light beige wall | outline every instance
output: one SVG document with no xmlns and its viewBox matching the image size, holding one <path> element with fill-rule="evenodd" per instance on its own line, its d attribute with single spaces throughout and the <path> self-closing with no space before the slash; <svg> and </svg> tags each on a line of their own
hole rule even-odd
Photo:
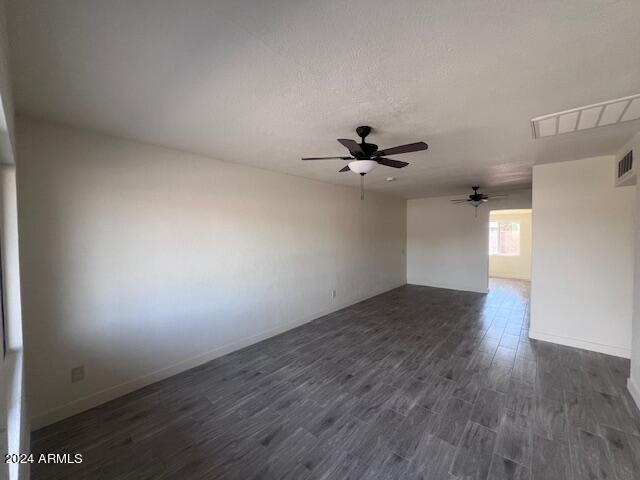
<svg viewBox="0 0 640 480">
<path fill-rule="evenodd" d="M 5 6 L 4 0 L 0 0 L 0 234 L 2 281 L 3 310 L 7 351 L 4 356 L 0 355 L 0 452 L 15 454 L 29 452 L 28 424 L 25 414 L 25 397 L 24 393 L 22 324 L 21 311 L 17 225 L 16 180 L 14 150 L 15 145 L 14 126 L 14 114 L 9 71 L 9 61 Z M 29 478 L 29 464 L 1 462 L 0 467 L 0 478 L 12 480 Z"/>
<path fill-rule="evenodd" d="M 369 192 L 362 202 L 357 189 L 346 188 L 48 124 L 19 118 L 17 125 L 20 229 L 25 328 L 26 365 L 31 411 L 36 427 L 65 416 L 365 298 L 406 283 L 404 248 L 406 240 L 406 200 Z M 86 380 L 70 384 L 70 368 L 85 364 Z"/>
<path fill-rule="evenodd" d="M 638 180 L 636 177 L 635 196 L 634 251 L 635 258 L 634 265 L 633 308 L 631 349 L 631 361 L 630 376 L 628 380 L 628 389 L 633 397 L 639 409 L 640 407 L 640 189 L 638 186 Z M 640 152 L 640 133 L 638 133 L 618 152 L 625 155 L 629 150 L 633 149 L 635 156 Z"/>
<path fill-rule="evenodd" d="M 532 233 L 531 229 L 532 221 L 532 215 L 531 211 L 517 210 L 507 210 L 503 211 L 492 211 L 489 217 L 490 221 L 516 221 L 520 223 L 520 254 L 516 256 L 509 256 L 493 255 L 489 256 L 489 277 L 509 278 L 525 280 L 530 280 L 531 276 L 531 265 Z"/>
<path fill-rule="evenodd" d="M 634 252 L 635 250 L 634 268 L 633 304 L 631 346 L 631 355 L 630 376 L 628 380 L 628 389 L 635 401 L 639 409 L 640 407 L 640 189 L 636 183 L 635 192 L 635 206 L 636 212 L 634 230 Z M 640 153 L 640 135 L 637 144 Z"/>
<path fill-rule="evenodd" d="M 475 217 L 474 209 L 468 206 L 452 205 L 450 200 L 458 197 L 437 197 L 407 201 L 407 283 L 412 284 L 480 292 L 487 292 L 487 258 L 488 240 L 487 235 L 488 209 L 479 208 Z"/>
<path fill-rule="evenodd" d="M 474 209 L 468 205 L 453 205 L 450 200 L 462 195 L 409 200 L 407 204 L 407 283 L 414 284 L 480 292 L 486 292 L 488 283 L 488 227 L 489 209 L 500 209 L 531 208 L 531 190 L 508 191 L 506 199 L 492 202 L 478 208 L 476 217 Z"/>
<path fill-rule="evenodd" d="M 614 156 L 606 156 L 574 161 L 536 166 L 533 170 L 533 251 L 530 337 L 629 358 L 631 343 L 631 323 L 633 296 L 633 263 L 634 187 L 614 188 Z"/>
</svg>

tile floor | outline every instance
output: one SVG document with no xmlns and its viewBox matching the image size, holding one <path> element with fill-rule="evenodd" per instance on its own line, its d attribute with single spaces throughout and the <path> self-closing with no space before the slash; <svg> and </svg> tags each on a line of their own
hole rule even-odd
<svg viewBox="0 0 640 480">
<path fill-rule="evenodd" d="M 493 279 L 489 295 L 409 285 L 375 297 L 35 432 L 32 439 L 33 452 L 83 453 L 84 463 L 70 466 L 33 465 L 33 480 L 82 479 L 134 480 L 155 479 L 298 479 L 397 479 L 448 480 L 459 479 L 526 480 L 640 479 L 640 415 L 624 389 L 630 362 L 618 358 L 528 339 L 528 283 Z"/>
</svg>

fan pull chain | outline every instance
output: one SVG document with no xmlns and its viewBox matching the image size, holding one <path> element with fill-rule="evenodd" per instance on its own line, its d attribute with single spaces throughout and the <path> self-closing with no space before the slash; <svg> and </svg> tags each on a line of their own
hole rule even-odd
<svg viewBox="0 0 640 480">
<path fill-rule="evenodd" d="M 361 192 L 360 199 L 363 200 L 364 200 L 364 175 L 360 175 L 360 194 Z"/>
</svg>

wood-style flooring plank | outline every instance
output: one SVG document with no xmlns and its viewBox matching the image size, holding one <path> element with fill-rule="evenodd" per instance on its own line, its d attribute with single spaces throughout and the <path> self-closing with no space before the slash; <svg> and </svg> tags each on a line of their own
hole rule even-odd
<svg viewBox="0 0 640 480">
<path fill-rule="evenodd" d="M 32 480 L 150 480 L 251 479 L 306 480 L 467 480 L 636 480 L 640 471 L 640 413 L 625 388 L 630 366 L 628 360 L 529 339 L 528 283 L 492 279 L 488 295 L 408 285 L 382 294 L 164 380 L 32 433 L 33 453 L 83 453 L 84 463 L 77 465 L 32 464 Z"/>
</svg>

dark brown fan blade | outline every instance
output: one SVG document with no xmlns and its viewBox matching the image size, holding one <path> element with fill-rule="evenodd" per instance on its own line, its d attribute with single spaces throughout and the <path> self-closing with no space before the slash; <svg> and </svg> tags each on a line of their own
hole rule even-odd
<svg viewBox="0 0 640 480">
<path fill-rule="evenodd" d="M 302 158 L 302 160 L 317 160 L 336 159 L 340 159 L 347 160 L 353 158 L 351 157 L 309 157 L 307 158 Z"/>
<path fill-rule="evenodd" d="M 395 168 L 402 168 L 408 165 L 410 163 L 386 158 L 376 158 L 375 160 L 380 164 Z"/>
<path fill-rule="evenodd" d="M 339 170 L 339 172 L 345 172 L 350 170 L 350 169 L 348 165 Z"/>
<path fill-rule="evenodd" d="M 365 152 L 362 149 L 360 145 L 354 140 L 348 139 L 338 139 L 338 142 L 342 144 L 344 146 L 352 153 L 356 153 L 363 154 L 363 156 Z"/>
<path fill-rule="evenodd" d="M 381 156 L 394 155 L 419 151 L 426 150 L 428 149 L 428 145 L 423 142 L 418 142 L 394 147 L 375 152 L 374 155 L 377 156 Z"/>
</svg>

